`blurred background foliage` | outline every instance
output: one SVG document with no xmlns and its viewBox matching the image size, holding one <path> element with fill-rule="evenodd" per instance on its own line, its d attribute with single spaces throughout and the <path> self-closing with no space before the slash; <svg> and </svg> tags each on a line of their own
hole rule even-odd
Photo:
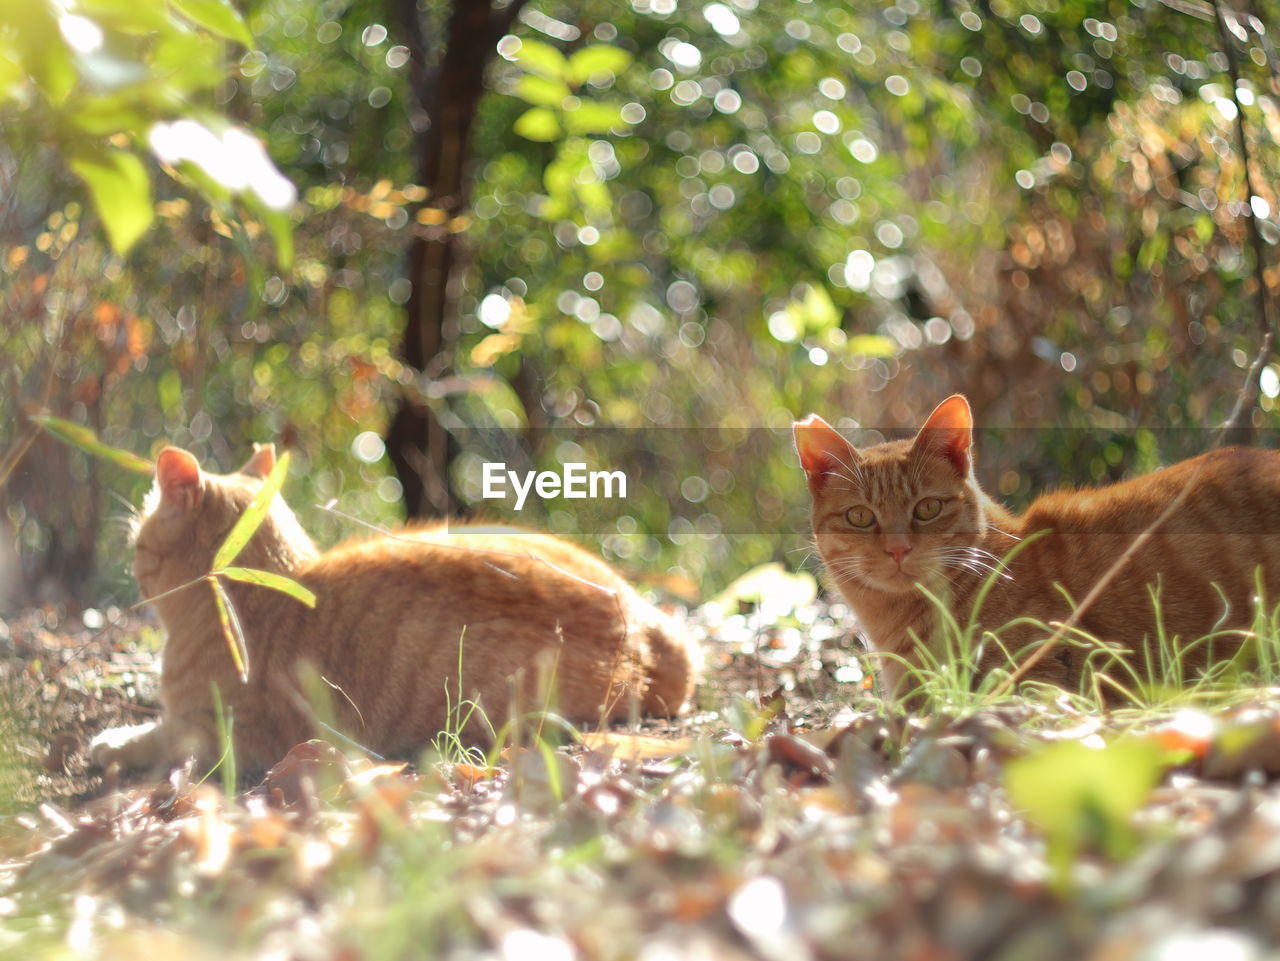
<svg viewBox="0 0 1280 961">
<path fill-rule="evenodd" d="M 243 37 L 220 0 L 172 2 L 161 23 L 120 28 L 118 0 L 84 0 L 62 6 L 107 31 L 109 53 L 132 71 L 103 76 L 76 59 L 56 89 L 43 87 L 28 38 L 67 48 L 66 22 L 0 15 L 0 263 L 5 337 L 0 366 L 0 453 L 13 468 L 2 490 L 0 569 L 10 602 L 128 600 L 119 517 L 147 484 L 35 433 L 23 415 L 44 410 L 90 426 L 109 443 L 145 454 L 175 442 L 223 470 L 239 465 L 253 441 L 275 440 L 298 452 L 287 495 L 322 542 L 354 531 L 321 503 L 374 523 L 402 518 L 406 479 L 392 420 L 414 408 L 449 436 L 439 478 L 465 511 L 476 498 L 479 463 L 516 441 L 534 465 L 577 459 L 631 473 L 630 498 L 603 521 L 554 502 L 519 518 L 598 541 L 607 555 L 681 593 L 708 595 L 754 563 L 802 560 L 806 497 L 786 428 L 810 409 L 871 439 L 878 428 L 914 426 L 948 392 L 965 391 L 982 426 L 978 469 L 986 485 L 1017 504 L 1050 482 L 1102 480 L 1191 453 L 1226 415 L 1264 325 L 1261 305 L 1275 290 L 1277 136 L 1280 117 L 1273 44 L 1254 10 L 1185 0 L 949 0 L 497 1 L 247 0 Z M 143 141 L 151 124 L 180 117 L 254 131 L 297 192 L 288 236 L 268 171 L 233 190 L 197 162 Z M 135 185 L 141 172 L 150 214 L 125 244 L 76 158 L 119 155 Z M 472 92 L 480 98 L 458 144 L 461 173 L 447 197 L 424 184 L 424 153 Z M 487 65 L 476 92 L 446 86 L 468 16 L 485 16 Z M 176 71 L 158 56 L 168 34 L 199 37 L 197 75 L 157 99 L 148 92 Z M 440 296 L 434 348 L 414 358 L 402 333 L 432 284 Z M 132 108 L 87 133 L 76 128 L 76 106 L 107 96 Z M 1278 369 L 1264 368 L 1251 427 L 1266 428 L 1280 393 Z M 447 250 L 446 269 L 432 272 L 429 249 Z"/>
</svg>

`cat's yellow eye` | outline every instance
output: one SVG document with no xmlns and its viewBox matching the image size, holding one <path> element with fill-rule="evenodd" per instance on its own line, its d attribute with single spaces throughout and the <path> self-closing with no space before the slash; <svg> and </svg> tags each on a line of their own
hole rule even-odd
<svg viewBox="0 0 1280 961">
<path fill-rule="evenodd" d="M 868 508 L 864 506 L 851 508 L 845 512 L 845 517 L 849 524 L 854 527 L 860 529 L 865 529 L 871 527 L 875 521 L 875 517 L 872 511 Z"/>
<path fill-rule="evenodd" d="M 914 514 L 915 518 L 921 521 L 928 521 L 937 517 L 940 513 L 942 509 L 943 503 L 941 499 L 936 497 L 930 497 L 919 502 L 914 509 Z"/>
</svg>

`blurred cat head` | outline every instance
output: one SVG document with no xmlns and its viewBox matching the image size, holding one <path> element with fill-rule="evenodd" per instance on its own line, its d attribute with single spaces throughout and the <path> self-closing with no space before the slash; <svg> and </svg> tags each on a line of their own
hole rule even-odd
<svg viewBox="0 0 1280 961">
<path fill-rule="evenodd" d="M 893 441 L 858 449 L 815 414 L 794 425 L 795 442 L 813 500 L 812 518 L 815 541 L 831 576 L 842 585 L 867 587 L 894 594 L 913 590 L 915 584 L 936 582 L 951 569 L 961 569 L 985 533 L 984 498 L 973 476 L 972 413 L 963 395 L 953 395 L 938 405 L 914 439 Z"/>
<path fill-rule="evenodd" d="M 154 486 L 146 498 L 134 539 L 135 574 L 144 597 L 150 598 L 208 574 L 217 551 L 276 465 L 274 444 L 254 445 L 254 453 L 239 471 L 225 475 L 205 472 L 194 455 L 178 447 L 165 447 L 156 458 Z M 260 527 L 235 561 L 236 565 L 280 572 L 289 569 L 302 557 L 314 553 L 315 548 L 282 498 L 277 495 Z"/>
</svg>

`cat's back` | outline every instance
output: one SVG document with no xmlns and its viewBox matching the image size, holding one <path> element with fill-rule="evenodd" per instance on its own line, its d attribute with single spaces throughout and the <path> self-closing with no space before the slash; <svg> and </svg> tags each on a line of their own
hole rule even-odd
<svg viewBox="0 0 1280 961">
<path fill-rule="evenodd" d="M 1010 564 L 1010 577 L 992 592 L 983 611 L 984 619 L 996 624 L 1027 615 L 1048 624 L 1065 618 L 1073 607 L 1064 597 L 1078 601 L 1091 592 L 1143 532 L 1153 527 L 1152 535 L 1118 572 L 1079 623 L 1090 635 L 1135 646 L 1160 634 L 1192 641 L 1220 628 L 1248 626 L 1259 571 L 1268 597 L 1280 595 L 1280 487 L 1280 453 L 1256 448 L 1224 448 L 1106 487 L 1052 492 L 1038 499 L 1019 520 L 1014 536 L 1031 539 Z M 1187 664 L 1198 668 L 1208 654 L 1196 647 L 1187 653 Z M 1184 493 L 1182 503 L 1157 526 L 1168 506 Z"/>
<path fill-rule="evenodd" d="M 590 719 L 626 711 L 634 693 L 644 713 L 675 713 L 689 697 L 698 673 L 696 650 L 675 621 L 645 601 L 603 560 L 556 536 L 510 528 L 474 527 L 452 523 L 410 528 L 341 544 L 298 571 L 298 579 L 317 593 L 317 608 L 299 652 L 346 676 L 348 693 L 362 704 L 363 716 L 376 729 L 399 729 L 401 715 L 420 719 L 402 736 L 406 743 L 442 722 L 436 695 L 443 680 L 481 700 L 490 719 L 501 724 L 510 695 L 510 678 L 517 669 L 529 684 L 544 664 L 556 674 L 560 710 L 569 718 Z"/>
<path fill-rule="evenodd" d="M 1158 519 L 1174 499 L 1186 492 L 1184 501 L 1159 529 L 1164 534 L 1280 534 L 1280 451 L 1246 447 L 1227 447 L 1185 460 L 1156 471 L 1097 488 L 1058 490 L 1041 496 L 1025 511 L 1021 525 L 1023 535 L 1046 529 L 1062 533 L 1133 536 L 1141 532 Z"/>
<path fill-rule="evenodd" d="M 518 528 L 470 525 L 451 522 L 414 527 L 340 544 L 297 572 L 300 580 L 316 591 L 318 620 L 325 636 L 309 643 L 346 649 L 353 638 L 374 635 L 393 636 L 424 654 L 441 647 L 453 650 L 464 633 L 472 649 L 492 647 L 509 657 L 514 651 L 559 646 L 570 661 L 630 662 L 653 678 L 652 686 L 669 709 L 686 699 L 700 667 L 696 647 L 675 620 L 644 600 L 616 570 L 592 553 L 557 536 Z"/>
<path fill-rule="evenodd" d="M 584 589 L 607 596 L 630 587 L 609 565 L 582 548 L 553 535 L 512 527 L 459 524 L 455 522 L 415 526 L 377 536 L 358 538 L 341 544 L 316 559 L 302 574 L 303 578 L 350 584 L 381 581 L 390 588 L 400 579 L 416 584 L 429 581 L 465 594 L 477 589 L 487 592 L 544 594 L 548 590 L 577 595 Z"/>
</svg>

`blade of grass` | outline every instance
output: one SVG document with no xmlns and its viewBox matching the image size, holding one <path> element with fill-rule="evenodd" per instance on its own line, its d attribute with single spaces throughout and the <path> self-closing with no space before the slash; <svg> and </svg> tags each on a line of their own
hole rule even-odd
<svg viewBox="0 0 1280 961">
<path fill-rule="evenodd" d="M 100 441 L 91 428 L 49 415 L 38 415 L 31 418 L 32 422 L 56 438 L 89 454 L 104 459 L 122 469 L 149 476 L 154 473 L 154 466 L 150 461 L 131 452 L 110 446 Z"/>
<path fill-rule="evenodd" d="M 212 573 L 219 573 L 233 561 L 248 543 L 268 513 L 272 501 L 279 491 L 287 474 L 290 455 L 285 451 L 249 506 L 237 521 L 214 557 Z"/>
<path fill-rule="evenodd" d="M 249 675 L 249 658 L 246 640 L 236 611 L 222 585 L 215 576 L 210 575 L 207 579 L 213 588 L 220 623 L 231 655 L 242 681 L 247 683 Z"/>
<path fill-rule="evenodd" d="M 997 567 L 983 582 L 971 607 L 965 630 L 970 633 L 976 628 L 980 610 L 986 598 L 999 578 L 1006 573 L 1011 563 L 1020 553 L 1037 540 L 1052 533 L 1049 529 L 1034 532 L 1024 537 L 1009 550 L 1004 557 L 999 560 Z"/>
<path fill-rule="evenodd" d="M 238 779 L 237 762 L 234 745 L 234 714 L 230 705 L 224 705 L 218 685 L 214 682 L 210 685 L 215 711 L 215 719 L 219 746 L 221 750 L 221 756 L 215 770 L 221 767 L 223 774 L 224 793 L 227 800 L 231 801 L 235 797 Z"/>
<path fill-rule="evenodd" d="M 565 789 L 562 779 L 555 747 L 539 735 L 535 737 L 535 743 L 547 772 L 548 785 L 552 795 L 558 803 L 563 801 Z"/>
<path fill-rule="evenodd" d="M 237 567 L 226 567 L 215 571 L 216 575 L 228 577 L 233 580 L 264 586 L 288 595 L 309 607 L 315 608 L 316 594 L 298 582 L 283 575 L 256 569 Z"/>
</svg>

